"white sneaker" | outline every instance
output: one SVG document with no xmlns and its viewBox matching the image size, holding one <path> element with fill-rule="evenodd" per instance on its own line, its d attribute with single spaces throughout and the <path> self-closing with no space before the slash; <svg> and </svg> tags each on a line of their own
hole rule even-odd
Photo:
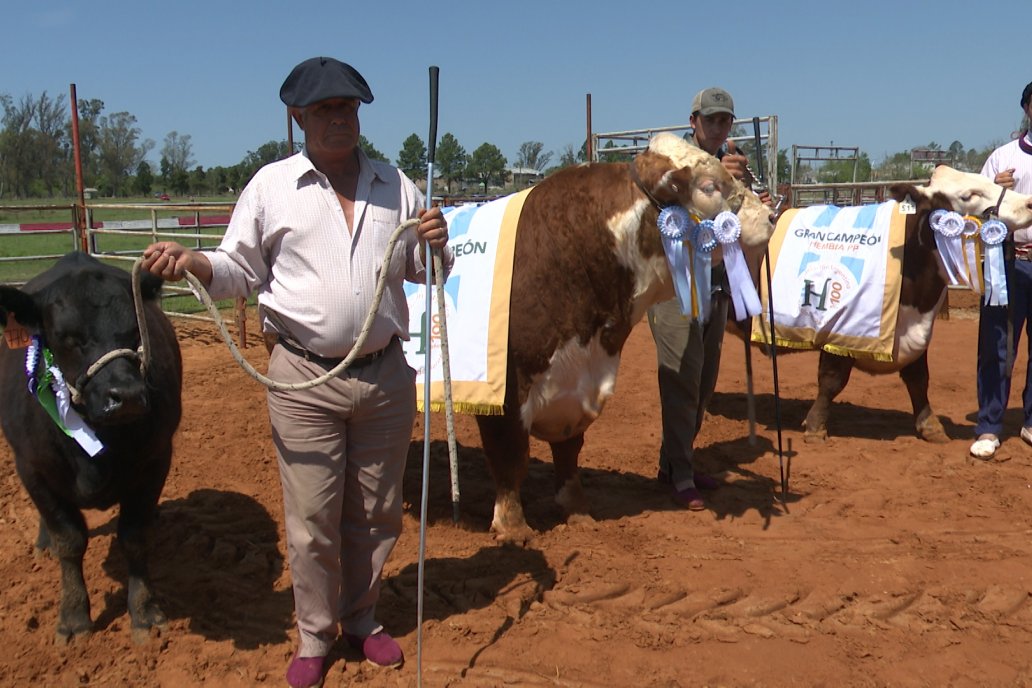
<svg viewBox="0 0 1032 688">
<path fill-rule="evenodd" d="M 1032 445 L 1032 427 L 1026 426 L 1021 429 L 1020 435 L 1022 440 L 1024 440 L 1027 444 Z"/>
<path fill-rule="evenodd" d="M 977 439 L 971 446 L 970 451 L 971 456 L 981 459 L 991 459 L 1000 445 L 1000 441 L 995 435 L 989 434 L 984 434 Z M 1026 429 L 1022 429 L 1022 437 L 1032 444 L 1032 429 L 1028 429 L 1027 438 L 1026 437 Z"/>
</svg>

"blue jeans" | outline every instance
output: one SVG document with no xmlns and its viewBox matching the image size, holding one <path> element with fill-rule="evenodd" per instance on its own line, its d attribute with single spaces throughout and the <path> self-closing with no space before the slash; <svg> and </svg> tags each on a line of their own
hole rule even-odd
<svg viewBox="0 0 1032 688">
<path fill-rule="evenodd" d="M 1000 436 L 1003 428 L 1003 418 L 1011 390 L 1011 371 L 1008 367 L 1007 346 L 1008 314 L 1013 328 L 1013 352 L 1017 351 L 1023 327 L 1028 335 L 1026 346 L 1032 345 L 1032 262 L 1015 259 L 1011 279 L 1008 283 L 1008 295 L 1009 305 L 1005 307 L 981 305 L 980 310 L 977 373 L 977 391 L 979 407 L 975 429 L 975 436 L 988 433 Z M 1026 368 L 1023 395 L 1023 425 L 1032 427 L 1032 355 L 1030 361 Z"/>
</svg>

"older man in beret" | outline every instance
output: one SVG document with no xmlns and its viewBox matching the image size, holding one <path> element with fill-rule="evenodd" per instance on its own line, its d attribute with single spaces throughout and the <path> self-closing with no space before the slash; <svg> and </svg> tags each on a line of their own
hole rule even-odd
<svg viewBox="0 0 1032 688">
<path fill-rule="evenodd" d="M 376 666 L 401 666 L 404 653 L 374 617 L 382 569 L 400 534 L 402 521 L 402 479 L 415 413 L 414 373 L 406 363 L 399 339 L 408 337 L 408 312 L 402 281 L 424 282 L 427 262 L 424 245 L 443 250 L 446 270 L 453 264 L 446 224 L 438 207 L 426 211 L 422 194 L 400 169 L 369 159 L 359 147 L 359 106 L 374 99 L 367 82 L 353 67 L 331 58 L 315 57 L 297 65 L 283 83 L 279 94 L 305 135 L 305 151 L 262 167 L 242 191 L 221 245 L 213 252 L 194 251 L 172 242 L 156 242 L 145 251 L 143 267 L 167 280 L 179 280 L 187 270 L 201 279 L 215 299 L 257 292 L 263 330 L 276 336 L 267 374 L 278 382 L 301 383 L 324 374 L 351 352 L 371 304 L 388 240 L 400 223 L 419 217 L 419 225 L 399 241 L 387 270 L 386 290 L 364 346 L 346 370 L 325 384 L 302 391 L 268 391 L 268 407 L 283 491 L 285 524 L 300 644 L 286 672 L 289 686 L 300 688 L 322 685 L 327 657 L 340 632 Z"/>
</svg>

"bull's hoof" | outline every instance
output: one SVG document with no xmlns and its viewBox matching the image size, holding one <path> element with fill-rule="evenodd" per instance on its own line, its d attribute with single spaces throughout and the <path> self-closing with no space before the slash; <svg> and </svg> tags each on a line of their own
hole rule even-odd
<svg viewBox="0 0 1032 688">
<path fill-rule="evenodd" d="M 567 524 L 571 526 L 592 526 L 598 522 L 588 513 L 575 513 L 569 515 L 567 519 Z"/>
<path fill-rule="evenodd" d="M 808 429 L 805 432 L 803 438 L 805 443 L 824 443 L 828 438 L 828 433 L 825 427 L 812 431 Z"/>
<path fill-rule="evenodd" d="M 524 547 L 528 546 L 532 540 L 535 534 L 533 530 L 525 524 L 520 527 L 512 527 L 501 529 L 492 526 L 492 530 L 495 534 L 495 540 L 500 544 Z"/>
<path fill-rule="evenodd" d="M 159 624 L 155 624 L 149 627 L 143 627 L 133 626 L 131 630 L 131 636 L 132 640 L 135 645 L 144 645 L 153 639 L 158 638 L 168 630 L 168 624 L 163 622 Z"/>
<path fill-rule="evenodd" d="M 555 497 L 555 501 L 562 509 L 565 514 L 571 519 L 577 516 L 588 516 L 588 503 L 580 483 L 578 479 L 570 479 L 558 491 Z"/>
<path fill-rule="evenodd" d="M 151 602 L 146 605 L 142 611 L 132 615 L 132 626 L 131 633 L 134 642 L 138 644 L 144 643 L 152 637 L 157 637 L 167 630 L 167 618 L 156 603 Z"/>
<path fill-rule="evenodd" d="M 946 434 L 944 430 L 941 427 L 933 431 L 919 428 L 917 432 L 919 438 L 930 443 L 942 444 L 950 442 L 950 438 Z"/>
<path fill-rule="evenodd" d="M 496 534 L 496 540 L 503 543 L 525 545 L 529 542 L 534 533 L 526 523 L 522 507 L 515 491 L 499 491 L 497 496 L 490 530 Z"/>
<path fill-rule="evenodd" d="M 916 433 L 919 438 L 927 442 L 941 444 L 946 443 L 950 441 L 939 418 L 933 414 L 929 414 L 923 420 L 919 419 L 916 425 Z"/>
<path fill-rule="evenodd" d="M 79 641 L 90 637 L 93 631 L 92 626 L 82 629 L 72 630 L 66 627 L 59 626 L 56 631 L 55 636 L 55 645 L 61 647 L 67 646 L 74 641 Z"/>
</svg>

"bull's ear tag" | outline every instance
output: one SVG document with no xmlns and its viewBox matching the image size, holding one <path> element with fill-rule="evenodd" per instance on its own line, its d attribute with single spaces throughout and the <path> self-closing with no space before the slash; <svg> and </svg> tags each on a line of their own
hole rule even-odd
<svg viewBox="0 0 1032 688">
<path fill-rule="evenodd" d="M 6 325 L 3 330 L 3 334 L 6 345 L 11 349 L 16 349 L 27 348 L 31 342 L 31 338 L 27 330 L 17 322 L 13 314 L 8 313 Z"/>
<path fill-rule="evenodd" d="M 916 213 L 917 209 L 909 193 L 899 204 L 899 214 L 906 215 L 912 215 Z"/>
</svg>

